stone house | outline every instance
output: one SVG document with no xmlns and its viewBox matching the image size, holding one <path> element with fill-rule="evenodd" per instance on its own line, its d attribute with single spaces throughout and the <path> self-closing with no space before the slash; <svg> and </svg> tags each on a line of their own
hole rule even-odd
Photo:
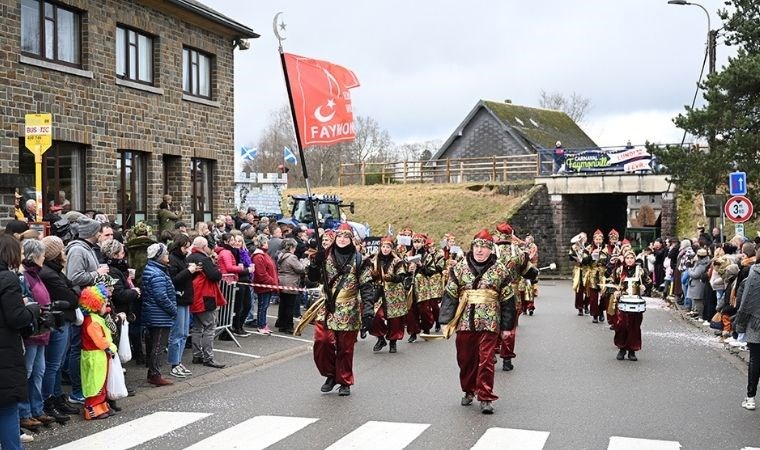
<svg viewBox="0 0 760 450">
<path fill-rule="evenodd" d="M 233 191 L 234 50 L 249 48 L 247 39 L 259 37 L 253 30 L 193 0 L 0 0 L 0 167 L 0 222 L 12 217 L 13 189 L 17 189 L 27 198 L 34 198 L 34 157 L 25 147 L 25 113 L 52 113 L 53 145 L 42 155 L 43 211 L 58 203 L 76 210 L 96 210 L 116 215 L 116 221 L 128 227 L 142 219 L 153 221 L 163 193 L 172 194 L 175 204 L 183 206 L 185 221 L 210 220 L 214 214 L 231 210 Z"/>
<path fill-rule="evenodd" d="M 551 171 L 551 154 L 557 141 L 561 141 L 564 148 L 576 150 L 598 148 L 597 144 L 566 114 L 560 111 L 530 107 L 513 104 L 509 101 L 499 102 L 480 100 L 440 148 L 432 157 L 432 161 L 438 160 L 518 155 L 538 154 L 542 156 L 542 168 Z"/>
</svg>

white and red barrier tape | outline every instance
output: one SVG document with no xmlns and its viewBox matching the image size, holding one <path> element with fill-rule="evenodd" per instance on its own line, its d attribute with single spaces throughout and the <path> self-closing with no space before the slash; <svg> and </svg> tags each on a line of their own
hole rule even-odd
<svg viewBox="0 0 760 450">
<path fill-rule="evenodd" d="M 307 292 L 312 292 L 313 289 L 302 288 L 287 286 L 272 285 L 268 284 L 252 283 L 245 283 L 237 281 L 230 281 L 224 280 L 231 284 L 233 283 L 250 286 L 256 287 L 260 287 L 273 289 L 290 291 Z M 234 276 L 234 274 L 223 274 L 223 277 L 227 277 Z"/>
</svg>

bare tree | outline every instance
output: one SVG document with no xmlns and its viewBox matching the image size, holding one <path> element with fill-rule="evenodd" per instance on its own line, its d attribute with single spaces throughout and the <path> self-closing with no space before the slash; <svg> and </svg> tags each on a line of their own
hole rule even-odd
<svg viewBox="0 0 760 450">
<path fill-rule="evenodd" d="M 543 108 L 557 110 L 565 112 L 568 116 L 576 122 L 581 123 L 588 112 L 592 109 L 592 105 L 590 99 L 584 97 L 574 92 L 568 97 L 559 92 L 548 93 L 542 89 L 540 92 L 539 102 L 539 106 Z"/>
<path fill-rule="evenodd" d="M 442 144 L 442 140 L 428 140 L 428 141 L 408 143 L 397 145 L 392 150 L 391 158 L 398 160 L 415 161 L 424 160 L 428 159 L 439 150 Z"/>
</svg>

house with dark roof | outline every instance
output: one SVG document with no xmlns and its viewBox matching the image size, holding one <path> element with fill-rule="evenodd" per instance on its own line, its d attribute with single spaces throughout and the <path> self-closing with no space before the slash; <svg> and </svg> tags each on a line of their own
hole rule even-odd
<svg viewBox="0 0 760 450">
<path fill-rule="evenodd" d="M 598 145 L 565 113 L 561 111 L 530 107 L 504 102 L 480 100 L 441 147 L 431 160 L 472 158 L 537 154 L 542 150 L 554 149 L 556 141 L 561 141 L 565 149 L 598 149 Z"/>
</svg>

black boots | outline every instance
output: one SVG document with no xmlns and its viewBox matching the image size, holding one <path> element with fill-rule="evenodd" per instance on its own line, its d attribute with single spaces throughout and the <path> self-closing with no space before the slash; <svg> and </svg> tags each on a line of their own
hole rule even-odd
<svg viewBox="0 0 760 450">
<path fill-rule="evenodd" d="M 336 384 L 334 377 L 327 377 L 325 382 L 324 383 L 321 387 L 321 392 L 326 393 L 331 392 L 335 386 Z"/>
<path fill-rule="evenodd" d="M 53 399 L 53 403 L 58 411 L 64 414 L 71 415 L 78 415 L 82 412 L 79 408 L 71 404 L 67 400 L 67 394 L 62 394 L 56 397 L 50 397 Z"/>
<path fill-rule="evenodd" d="M 412 343 L 416 341 L 417 339 L 417 335 L 415 334 L 413 334 L 409 337 L 408 342 L 408 343 Z"/>
<path fill-rule="evenodd" d="M 629 350 L 628 353 L 628 359 L 631 361 L 637 361 L 637 358 L 634 351 L 633 350 Z"/>
<path fill-rule="evenodd" d="M 396 353 L 397 351 L 396 341 L 395 340 L 391 340 L 390 342 L 389 353 Z"/>
<path fill-rule="evenodd" d="M 55 397 L 50 397 L 44 401 L 43 411 L 46 415 L 54 418 L 56 422 L 60 424 L 64 424 L 70 420 L 70 418 L 67 414 L 60 411 L 56 408 L 55 403 Z"/>
<path fill-rule="evenodd" d="M 381 337 L 378 337 L 377 343 L 374 345 L 373 350 L 374 352 L 378 352 L 382 350 L 387 344 L 387 343 L 384 337 L 380 336 Z"/>
<path fill-rule="evenodd" d="M 627 352 L 623 349 L 620 349 L 616 357 L 617 360 L 624 360 L 626 353 Z"/>
<path fill-rule="evenodd" d="M 510 371 L 514 369 L 513 365 L 511 361 L 511 358 L 505 358 L 503 361 L 502 371 Z"/>
<path fill-rule="evenodd" d="M 350 394 L 350 386 L 346 385 L 342 385 L 339 387 L 338 394 L 340 396 L 349 396 Z"/>
</svg>

